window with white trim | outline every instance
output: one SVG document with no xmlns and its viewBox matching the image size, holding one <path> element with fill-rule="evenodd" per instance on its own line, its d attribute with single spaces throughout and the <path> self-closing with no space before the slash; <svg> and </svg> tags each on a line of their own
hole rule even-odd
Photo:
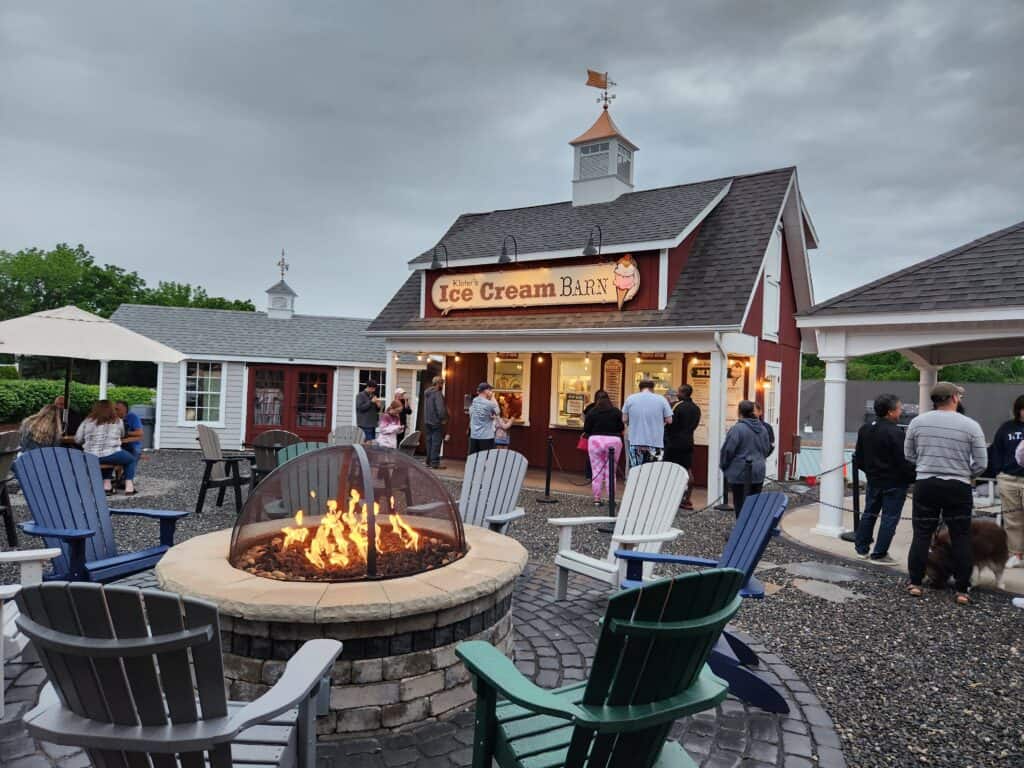
<svg viewBox="0 0 1024 768">
<path fill-rule="evenodd" d="M 202 423 L 217 424 L 223 422 L 224 365 L 219 362 L 189 361 L 185 363 L 183 393 L 183 420 L 188 423 Z"/>
<path fill-rule="evenodd" d="M 592 402 L 595 379 L 589 357 L 583 356 L 558 355 L 553 357 L 552 370 L 552 398 L 550 424 L 557 426 L 583 427 L 583 410 L 588 403 Z"/>
<path fill-rule="evenodd" d="M 781 227 L 777 227 L 771 239 L 765 259 L 763 301 L 762 337 L 771 341 L 778 341 L 780 310 L 780 285 L 781 281 L 782 237 Z"/>
<path fill-rule="evenodd" d="M 632 179 L 632 152 L 620 143 L 617 146 L 617 175 L 619 179 L 627 183 L 631 183 Z"/>
<path fill-rule="evenodd" d="M 495 399 L 499 406 L 503 418 L 510 418 L 517 424 L 525 425 L 529 423 L 529 399 L 530 355 L 526 354 L 513 355 L 489 356 L 488 381 L 492 384 Z"/>
<path fill-rule="evenodd" d="M 609 175 L 609 142 L 601 142 L 580 147 L 580 179 L 586 179 Z"/>
</svg>

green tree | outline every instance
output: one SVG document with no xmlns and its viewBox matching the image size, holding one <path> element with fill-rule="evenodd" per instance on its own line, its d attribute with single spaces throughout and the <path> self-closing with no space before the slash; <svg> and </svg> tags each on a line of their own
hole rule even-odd
<svg viewBox="0 0 1024 768">
<path fill-rule="evenodd" d="M 965 382 L 1024 383 L 1024 359 L 1014 357 L 980 361 L 946 366 L 942 369 L 941 378 L 952 381 Z M 847 379 L 852 380 L 897 381 L 917 381 L 919 377 L 917 369 L 905 358 L 897 352 L 885 352 L 851 359 L 847 366 Z M 803 358 L 802 375 L 805 380 L 824 378 L 825 365 L 816 355 L 805 354 Z"/>
<path fill-rule="evenodd" d="M 171 281 L 160 281 L 156 289 L 147 289 L 140 303 L 164 306 L 189 307 L 246 311 L 255 311 L 255 306 L 251 300 L 236 300 L 215 296 L 209 296 L 203 287 Z"/>
</svg>

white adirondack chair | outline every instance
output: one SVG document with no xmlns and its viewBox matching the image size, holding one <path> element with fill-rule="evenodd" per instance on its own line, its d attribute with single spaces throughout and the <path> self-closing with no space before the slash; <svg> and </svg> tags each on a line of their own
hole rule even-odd
<svg viewBox="0 0 1024 768">
<path fill-rule="evenodd" d="M 0 564 L 11 563 L 18 563 L 20 568 L 20 578 L 18 584 L 0 586 L 0 598 L 3 602 L 0 606 L 0 719 L 4 713 L 4 666 L 7 659 L 15 657 L 22 653 L 28 641 L 26 637 L 20 633 L 15 623 L 19 611 L 13 599 L 23 586 L 32 586 L 42 582 L 42 565 L 62 553 L 59 548 L 0 552 Z"/>
<path fill-rule="evenodd" d="M 493 449 L 472 454 L 467 458 L 458 506 L 463 523 L 480 526 L 486 526 L 499 533 L 505 533 L 511 522 L 524 516 L 524 509 L 516 505 L 524 480 L 528 463 L 525 456 L 517 452 L 505 449 Z"/>
<path fill-rule="evenodd" d="M 613 554 L 617 549 L 636 549 L 647 552 L 658 552 L 664 542 L 673 540 L 682 532 L 672 526 L 689 480 L 688 472 L 677 464 L 666 462 L 653 462 L 633 468 L 627 475 L 626 487 L 616 517 L 600 516 L 550 518 L 548 522 L 559 527 L 559 547 L 555 558 L 556 572 L 556 600 L 564 600 L 566 596 L 569 572 L 573 571 L 605 582 L 617 590 L 625 573 L 624 561 L 618 561 Z M 614 529 L 608 551 L 604 559 L 596 558 L 572 549 L 572 531 L 576 526 L 614 522 Z M 649 578 L 651 569 L 645 566 L 644 578 Z"/>
</svg>

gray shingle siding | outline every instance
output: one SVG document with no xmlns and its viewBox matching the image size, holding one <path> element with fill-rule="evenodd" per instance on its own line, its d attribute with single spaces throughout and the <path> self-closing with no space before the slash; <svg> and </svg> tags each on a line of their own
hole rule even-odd
<svg viewBox="0 0 1024 768">
<path fill-rule="evenodd" d="M 1020 276 L 1024 274 L 1024 221 L 994 232 L 940 255 L 913 265 L 820 303 L 808 309 L 803 316 L 818 316 L 882 312 L 910 312 L 943 309 L 1012 308 L 1024 305 L 1020 290 Z"/>
<path fill-rule="evenodd" d="M 182 371 L 187 362 L 177 364 L 163 364 L 163 377 L 160 382 L 160 412 L 158 416 L 160 427 L 160 448 L 198 449 L 196 426 L 179 423 L 180 411 Z M 238 450 L 241 446 L 241 436 L 243 414 L 242 387 L 246 372 L 243 363 L 225 363 L 225 378 L 222 412 L 223 427 L 210 426 L 218 432 L 223 449 Z"/>
<path fill-rule="evenodd" d="M 287 319 L 270 319 L 266 313 L 124 304 L 113 314 L 112 320 L 122 326 L 165 344 L 187 355 L 219 355 L 251 359 L 270 358 L 282 360 L 313 360 L 329 362 L 358 362 L 384 364 L 386 355 L 383 340 L 366 335 L 368 319 L 314 316 L 297 314 Z"/>
<path fill-rule="evenodd" d="M 672 189 L 720 189 L 731 180 L 732 185 L 727 195 L 703 221 L 688 260 L 664 310 L 618 311 L 580 314 L 570 313 L 521 315 L 513 312 L 502 316 L 470 317 L 420 318 L 420 273 L 411 275 L 368 328 L 373 332 L 416 331 L 444 331 L 667 327 L 739 327 L 753 291 L 767 245 L 795 171 L 792 167 Z M 671 195 L 645 197 L 647 207 L 630 213 L 647 223 L 642 240 L 675 237 L 689 224 L 669 215 L 667 208 Z M 446 237 L 446 245 L 451 234 L 480 214 L 459 217 Z M 526 216 L 518 226 L 530 237 L 531 219 Z M 508 229 L 516 234 L 520 238 L 520 229 Z M 531 208 L 518 210 L 528 212 L 538 210 Z M 583 210 L 604 206 L 586 206 Z M 555 245 L 542 250 L 555 250 Z"/>
</svg>

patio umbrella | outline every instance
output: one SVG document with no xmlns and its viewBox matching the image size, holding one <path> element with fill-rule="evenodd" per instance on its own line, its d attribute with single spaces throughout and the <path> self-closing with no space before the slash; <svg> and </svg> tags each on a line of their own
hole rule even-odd
<svg viewBox="0 0 1024 768">
<path fill-rule="evenodd" d="M 0 354 L 25 355 L 64 358 L 68 360 L 65 381 L 65 414 L 70 402 L 71 367 L 74 359 L 101 361 L 101 396 L 106 394 L 106 364 L 111 360 L 162 363 L 178 363 L 186 356 L 173 349 L 108 320 L 70 305 L 0 322 Z"/>
</svg>

